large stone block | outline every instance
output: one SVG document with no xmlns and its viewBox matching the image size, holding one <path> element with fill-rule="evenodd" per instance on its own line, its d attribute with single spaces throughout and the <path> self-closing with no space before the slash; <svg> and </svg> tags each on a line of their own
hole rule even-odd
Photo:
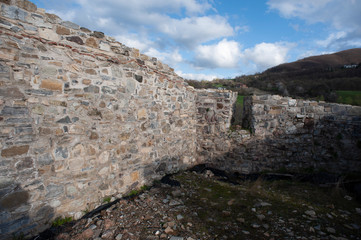
<svg viewBox="0 0 361 240">
<path fill-rule="evenodd" d="M 42 165 L 40 166 L 48 165 L 52 164 L 54 161 L 54 159 L 52 155 L 48 153 L 47 153 L 43 155 L 40 155 L 38 158 L 38 164 Z"/>
<path fill-rule="evenodd" d="M 15 4 L 20 8 L 24 9 L 30 12 L 36 12 L 37 8 L 37 6 L 33 3 L 27 0 L 15 0 Z"/>
<path fill-rule="evenodd" d="M 40 28 L 38 29 L 39 35 L 40 37 L 47 40 L 51 41 L 58 42 L 60 39 L 59 35 L 57 33 L 50 29 L 44 28 Z"/>
<path fill-rule="evenodd" d="M 44 89 L 46 89 L 56 91 L 62 91 L 63 83 L 55 80 L 47 79 L 43 79 L 45 80 L 42 80 L 40 87 Z"/>
<path fill-rule="evenodd" d="M 23 115 L 27 115 L 29 112 L 28 108 L 22 107 L 12 107 L 6 106 L 2 109 L 1 114 L 2 115 L 8 115 L 12 116 Z"/>
<path fill-rule="evenodd" d="M 20 206 L 24 204 L 26 204 L 29 199 L 29 195 L 27 191 L 17 191 L 7 195 L 0 199 L 0 205 L 2 209 L 6 209 L 8 210 L 19 207 Z"/>
<path fill-rule="evenodd" d="M 46 187 L 47 192 L 46 197 L 51 198 L 52 198 L 62 195 L 64 192 L 64 186 L 62 185 L 51 184 Z"/>
<path fill-rule="evenodd" d="M 22 155 L 27 153 L 29 149 L 29 145 L 26 145 L 22 146 L 16 146 L 5 149 L 2 150 L 1 155 L 3 157 L 11 157 L 19 155 Z"/>
<path fill-rule="evenodd" d="M 66 37 L 67 40 L 73 42 L 74 42 L 80 45 L 84 45 L 84 43 L 82 39 L 78 36 L 69 36 L 71 37 Z"/>
<path fill-rule="evenodd" d="M 85 43 L 86 45 L 93 48 L 97 48 L 99 47 L 98 43 L 96 39 L 91 37 L 92 38 L 88 38 Z"/>
<path fill-rule="evenodd" d="M 80 26 L 72 22 L 68 21 L 64 21 L 60 24 L 63 25 L 65 27 L 74 29 L 75 30 L 79 30 L 80 28 Z"/>
<path fill-rule="evenodd" d="M 15 20 L 19 20 L 25 22 L 28 15 L 29 14 L 25 11 L 21 9 L 16 6 L 11 5 L 11 6 L 6 5 L 2 5 L 1 12 L 2 10 L 2 15 L 7 18 L 10 18 Z"/>
<path fill-rule="evenodd" d="M 14 98 L 19 99 L 24 98 L 24 94 L 16 87 L 11 87 L 9 88 L 1 88 L 0 91 L 0 96 L 2 96 L 6 98 Z"/>
<path fill-rule="evenodd" d="M 70 35 L 71 33 L 70 29 L 66 28 L 67 27 L 58 26 L 56 32 L 57 34 L 62 35 Z"/>
</svg>

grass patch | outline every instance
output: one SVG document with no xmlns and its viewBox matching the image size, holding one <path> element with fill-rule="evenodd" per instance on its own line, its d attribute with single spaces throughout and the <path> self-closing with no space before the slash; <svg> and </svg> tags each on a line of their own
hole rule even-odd
<svg viewBox="0 0 361 240">
<path fill-rule="evenodd" d="M 244 97 L 246 96 L 238 95 L 237 98 L 236 104 L 238 104 L 243 107 L 244 103 Z"/>
<path fill-rule="evenodd" d="M 129 192 L 126 196 L 129 197 L 133 197 L 138 195 L 145 191 L 149 190 L 150 188 L 150 187 L 146 185 L 142 185 L 144 186 L 140 187 L 140 189 L 134 189 Z"/>
<path fill-rule="evenodd" d="M 55 219 L 52 224 L 53 227 L 56 227 L 61 226 L 72 221 L 73 220 L 72 217 L 67 217 L 63 218 L 59 217 L 60 218 Z"/>
<path fill-rule="evenodd" d="M 111 198 L 109 195 L 107 198 L 106 196 L 103 200 L 103 203 L 110 203 L 111 199 Z"/>
<path fill-rule="evenodd" d="M 336 91 L 338 97 L 337 99 L 337 103 L 340 103 L 354 105 L 361 106 L 361 91 Z"/>
</svg>

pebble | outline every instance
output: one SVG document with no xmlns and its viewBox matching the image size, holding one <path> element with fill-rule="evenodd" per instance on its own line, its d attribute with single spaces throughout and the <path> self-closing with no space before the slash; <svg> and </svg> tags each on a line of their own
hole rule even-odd
<svg viewBox="0 0 361 240">
<path fill-rule="evenodd" d="M 184 238 L 183 237 L 179 237 L 173 236 L 169 239 L 172 240 L 184 240 Z"/>
<path fill-rule="evenodd" d="M 106 238 L 107 239 L 113 237 L 114 234 L 113 231 L 109 230 L 105 231 L 101 236 L 101 238 Z"/>
<path fill-rule="evenodd" d="M 242 231 L 243 233 L 247 235 L 251 234 L 250 233 L 249 231 L 243 230 Z"/>
<path fill-rule="evenodd" d="M 243 218 L 237 218 L 236 220 L 241 223 L 245 223 L 245 219 Z"/>
<path fill-rule="evenodd" d="M 257 217 L 259 220 L 263 221 L 265 218 L 266 217 L 262 214 L 258 214 Z"/>
<path fill-rule="evenodd" d="M 118 234 L 115 239 L 117 240 L 121 240 L 123 236 L 122 234 Z"/>
<path fill-rule="evenodd" d="M 357 208 L 355 209 L 358 214 L 361 214 L 361 208 Z"/>
<path fill-rule="evenodd" d="M 182 194 L 181 190 L 177 189 L 179 190 L 172 191 L 172 196 L 175 197 L 180 197 Z"/>
<path fill-rule="evenodd" d="M 253 226 L 251 227 L 255 228 L 259 228 L 261 226 L 255 223 L 251 225 Z"/>
<path fill-rule="evenodd" d="M 331 227 L 328 227 L 326 228 L 327 232 L 332 233 L 336 233 L 336 230 L 335 229 Z"/>
<path fill-rule="evenodd" d="M 182 220 L 184 217 L 183 216 L 179 214 L 178 216 L 177 214 L 177 220 Z"/>
<path fill-rule="evenodd" d="M 347 200 L 351 201 L 352 199 L 352 197 L 350 196 L 346 195 L 343 197 Z"/>
<path fill-rule="evenodd" d="M 305 211 L 305 213 L 306 214 L 312 217 L 316 217 L 316 212 L 313 210 L 309 210 Z"/>
<path fill-rule="evenodd" d="M 356 224 L 352 223 L 353 224 L 350 224 L 354 229 L 359 230 L 360 228 L 360 226 Z"/>
<path fill-rule="evenodd" d="M 167 234 L 173 233 L 173 229 L 172 228 L 168 226 L 165 230 L 164 232 Z"/>
</svg>

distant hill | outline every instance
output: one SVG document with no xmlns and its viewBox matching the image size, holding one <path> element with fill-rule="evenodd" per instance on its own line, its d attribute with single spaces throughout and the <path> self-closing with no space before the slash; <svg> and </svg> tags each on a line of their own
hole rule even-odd
<svg viewBox="0 0 361 240">
<path fill-rule="evenodd" d="M 356 48 L 335 53 L 309 57 L 293 62 L 279 65 L 271 68 L 261 73 L 248 78 L 246 84 L 251 87 L 256 88 L 273 93 L 295 97 L 309 98 L 334 102 L 339 102 L 357 105 L 361 105 L 361 48 Z M 352 93 L 345 93 L 345 91 L 355 91 Z M 347 101 L 345 101 L 346 97 L 347 94 Z"/>
<path fill-rule="evenodd" d="M 316 56 L 308 57 L 294 62 L 282 64 L 271 68 L 265 71 L 267 73 L 281 73 L 307 70 L 314 69 L 324 69 L 341 68 L 347 65 L 357 65 L 361 64 L 361 48 L 354 48 L 356 49 L 351 49 L 338 52 L 332 54 L 328 54 Z"/>
<path fill-rule="evenodd" d="M 262 73 L 251 75 L 240 76 L 233 79 L 219 79 L 211 81 L 204 81 L 186 80 L 189 84 L 197 88 L 223 88 L 238 92 L 240 95 L 259 94 L 270 93 L 288 96 L 297 97 L 358 105 L 361 105 L 361 48 L 355 48 L 330 54 L 308 57 L 294 62 L 282 64 L 268 69 Z"/>
</svg>

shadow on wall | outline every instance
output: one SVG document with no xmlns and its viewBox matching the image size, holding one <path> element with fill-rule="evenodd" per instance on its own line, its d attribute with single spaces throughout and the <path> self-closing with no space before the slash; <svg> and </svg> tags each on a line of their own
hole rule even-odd
<svg viewBox="0 0 361 240">
<path fill-rule="evenodd" d="M 210 152 L 202 151 L 209 156 L 204 157 L 214 167 L 233 172 L 237 171 L 241 173 L 251 173 L 263 171 L 300 171 L 307 170 L 326 171 L 336 173 L 361 172 L 361 108 L 347 105 L 321 103 L 270 96 L 252 100 L 246 103 L 245 113 L 246 117 L 244 123 L 248 123 L 253 135 L 244 130 L 231 132 L 228 136 L 230 147 L 228 151 L 224 151 L 217 155 L 210 156 Z M 218 148 L 217 143 L 214 149 Z"/>
<path fill-rule="evenodd" d="M 0 239 L 20 239 L 35 233 L 31 231 L 37 226 L 42 229 L 47 226 L 54 216 L 53 208 L 47 205 L 41 206 L 36 213 L 32 214 L 30 213 L 31 205 L 28 203 L 30 196 L 29 192 L 21 188 L 19 184 L 2 179 L 0 185 Z"/>
</svg>

